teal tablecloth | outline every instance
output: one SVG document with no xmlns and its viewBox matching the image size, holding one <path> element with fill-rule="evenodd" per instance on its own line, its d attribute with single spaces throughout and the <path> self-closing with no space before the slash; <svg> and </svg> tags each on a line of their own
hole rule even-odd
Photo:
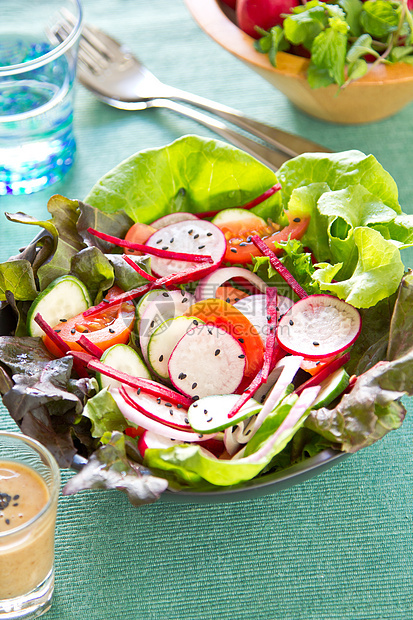
<svg viewBox="0 0 413 620">
<path fill-rule="evenodd" d="M 239 503 L 208 505 L 159 503 L 134 509 L 123 494 L 115 492 L 85 492 L 61 499 L 57 523 L 56 592 L 53 606 L 46 616 L 49 620 L 255 620 L 410 620 L 413 616 L 412 538 L 413 460 L 413 419 L 408 415 L 402 428 L 312 480 L 274 495 Z M 413 213 L 413 104 L 387 121 L 363 126 L 341 126 L 319 122 L 294 109 L 283 96 L 204 35 L 190 17 L 182 0 L 84 0 L 85 18 L 123 40 L 163 81 L 236 107 L 256 117 L 339 150 L 354 148 L 374 154 L 398 182 L 403 210 Z M 46 217 L 46 201 L 55 192 L 74 198 L 84 197 L 95 181 L 118 162 L 142 148 L 161 146 L 187 133 L 212 134 L 191 122 L 164 111 L 129 113 L 104 107 L 79 85 L 76 104 L 77 156 L 75 165 L 63 182 L 30 197 L 0 198 L 1 211 L 24 211 L 40 218 Z M 2 261 L 33 237 L 33 229 L 0 219 Z M 16 429 L 4 409 L 0 410 L 0 429 Z M 63 472 L 64 481 L 72 472 Z"/>
</svg>

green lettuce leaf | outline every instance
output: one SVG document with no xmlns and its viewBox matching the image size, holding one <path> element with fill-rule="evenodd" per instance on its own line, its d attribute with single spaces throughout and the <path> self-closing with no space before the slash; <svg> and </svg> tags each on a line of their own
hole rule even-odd
<svg viewBox="0 0 413 620">
<path fill-rule="evenodd" d="M 82 415 L 91 420 L 91 433 L 93 437 L 100 438 L 107 432 L 119 431 L 122 432 L 132 424 L 127 422 L 107 388 L 104 388 L 86 402 Z"/>
<path fill-rule="evenodd" d="M 186 211 L 195 213 L 239 206 L 244 204 L 261 194 L 277 182 L 276 174 L 247 153 L 222 142 L 193 136 L 186 136 L 165 147 L 143 151 L 127 159 L 106 175 L 94 186 L 84 201 L 106 213 L 122 211 L 135 221 L 149 223 L 169 212 Z M 280 198 L 277 193 L 253 210 L 260 215 L 277 221 L 281 214 Z M 242 178 L 242 187 L 238 182 Z"/>
<path fill-rule="evenodd" d="M 98 303 L 102 300 L 103 292 L 107 290 L 114 284 L 115 276 L 113 266 L 106 256 L 96 247 L 89 247 L 81 250 L 71 258 L 70 269 L 70 273 L 78 278 L 84 283 L 90 294 L 94 304 Z"/>
</svg>

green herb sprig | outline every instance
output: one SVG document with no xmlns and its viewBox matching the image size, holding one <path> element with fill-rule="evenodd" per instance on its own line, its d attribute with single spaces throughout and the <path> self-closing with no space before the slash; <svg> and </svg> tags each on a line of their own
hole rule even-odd
<svg viewBox="0 0 413 620">
<path fill-rule="evenodd" d="M 277 66 L 277 51 L 286 51 L 295 53 L 298 46 L 310 54 L 310 62 L 306 78 L 313 89 L 335 84 L 342 88 L 365 75 L 376 65 L 403 62 L 413 65 L 413 17 L 408 6 L 408 0 L 393 1 L 377 0 L 339 0 L 335 2 L 324 2 L 317 0 L 311 0 L 305 4 L 294 8 L 286 15 L 282 26 L 276 25 L 268 31 L 257 29 L 262 36 L 254 44 L 258 51 L 268 55 L 273 67 Z"/>
</svg>

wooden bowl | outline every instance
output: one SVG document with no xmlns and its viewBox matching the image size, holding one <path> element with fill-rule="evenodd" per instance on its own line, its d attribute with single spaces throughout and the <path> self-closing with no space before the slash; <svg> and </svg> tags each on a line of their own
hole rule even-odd
<svg viewBox="0 0 413 620">
<path fill-rule="evenodd" d="M 310 60 L 280 51 L 277 56 L 277 68 L 272 66 L 267 56 L 256 51 L 253 46 L 254 39 L 239 29 L 235 23 L 235 13 L 218 0 L 185 0 L 187 7 L 195 21 L 209 36 L 225 49 L 241 60 L 278 89 L 299 109 L 314 117 L 327 121 L 344 124 L 357 124 L 381 120 L 396 113 L 413 100 L 413 67 L 405 63 L 377 66 L 362 78 L 354 82 L 337 94 L 337 85 L 316 89 L 311 89 L 305 76 Z"/>
</svg>

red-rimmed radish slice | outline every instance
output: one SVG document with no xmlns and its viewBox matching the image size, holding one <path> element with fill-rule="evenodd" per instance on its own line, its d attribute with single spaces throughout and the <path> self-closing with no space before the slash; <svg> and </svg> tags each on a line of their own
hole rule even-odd
<svg viewBox="0 0 413 620">
<path fill-rule="evenodd" d="M 237 339 L 222 329 L 212 325 L 203 324 L 195 327 L 187 332 L 176 345 L 170 357 L 168 367 L 170 379 L 175 387 L 184 394 L 196 400 L 206 396 L 220 394 L 232 394 L 238 387 L 243 379 L 246 361 L 244 350 Z"/>
<path fill-rule="evenodd" d="M 284 314 L 285 315 L 289 311 L 294 304 L 294 301 L 290 298 L 289 297 L 278 294 L 278 320 L 280 320 Z"/>
<path fill-rule="evenodd" d="M 175 213 L 168 214 L 158 219 L 151 223 L 151 227 L 152 227 L 158 230 L 172 224 L 175 224 L 184 221 L 195 220 L 200 219 L 192 213 L 186 212 L 177 212 Z"/>
<path fill-rule="evenodd" d="M 310 295 L 294 304 L 288 314 L 283 317 L 278 324 L 277 335 L 278 342 L 282 348 L 291 353 L 315 360 L 321 360 L 338 354 L 352 345 L 359 335 L 361 328 L 361 317 L 358 311 L 351 305 L 333 296 L 321 294 L 322 295 Z"/>
<path fill-rule="evenodd" d="M 181 405 L 177 405 L 161 397 L 147 394 L 140 389 L 136 390 L 129 387 L 121 386 L 119 389 L 121 394 L 130 405 L 149 417 L 160 423 L 164 424 L 169 427 L 184 431 L 192 431 L 193 429 L 189 423 L 187 409 Z"/>
<path fill-rule="evenodd" d="M 194 302 L 194 296 L 182 290 L 177 290 L 173 291 L 164 291 L 155 297 L 147 306 L 140 318 L 139 325 L 139 342 L 142 354 L 146 362 L 149 363 L 148 352 L 148 346 L 151 336 L 158 327 L 167 320 L 183 315 L 191 306 Z"/>
<path fill-rule="evenodd" d="M 84 356 L 87 360 L 87 368 L 94 371 L 116 380 L 125 385 L 136 389 L 140 389 L 146 393 L 165 398 L 176 404 L 181 404 L 186 407 L 192 403 L 186 397 L 155 381 L 131 376 L 126 373 L 115 369 L 101 362 L 97 359 L 90 359 L 90 355 L 77 353 L 74 357 Z"/>
<path fill-rule="evenodd" d="M 197 301 L 210 298 L 215 298 L 217 289 L 230 280 L 235 279 L 242 279 L 264 294 L 268 285 L 258 276 L 247 269 L 235 267 L 229 267 L 227 268 L 220 268 L 203 278 L 199 283 L 195 293 L 195 297 Z"/>
<path fill-rule="evenodd" d="M 180 441 L 160 435 L 150 431 L 144 431 L 138 441 L 138 450 L 143 458 L 147 449 L 167 449 L 179 445 Z M 213 439 L 206 439 L 205 442 L 201 442 L 197 437 L 197 441 L 185 441 L 181 443 L 188 444 L 198 443 L 209 458 L 217 458 L 217 455 L 209 449 L 211 443 L 216 441 Z M 223 441 L 217 442 L 223 445 Z"/>
<path fill-rule="evenodd" d="M 121 394 L 119 389 L 115 388 L 110 388 L 109 390 L 116 403 L 126 420 L 137 426 L 166 437 L 175 439 L 181 442 L 192 441 L 195 439 L 199 441 L 208 439 L 212 437 L 195 433 L 192 431 L 188 432 L 173 428 L 160 423 L 139 411 L 128 402 L 125 399 Z"/>
<path fill-rule="evenodd" d="M 148 240 L 145 245 L 148 248 L 157 248 L 165 252 L 177 252 L 189 255 L 211 257 L 214 265 L 221 264 L 226 248 L 226 240 L 222 231 L 210 222 L 196 219 L 171 224 L 156 231 Z M 193 264 L 190 260 L 177 260 L 173 258 L 162 258 L 154 255 L 151 260 L 151 268 L 154 273 L 160 276 L 165 276 L 179 272 Z"/>
</svg>

